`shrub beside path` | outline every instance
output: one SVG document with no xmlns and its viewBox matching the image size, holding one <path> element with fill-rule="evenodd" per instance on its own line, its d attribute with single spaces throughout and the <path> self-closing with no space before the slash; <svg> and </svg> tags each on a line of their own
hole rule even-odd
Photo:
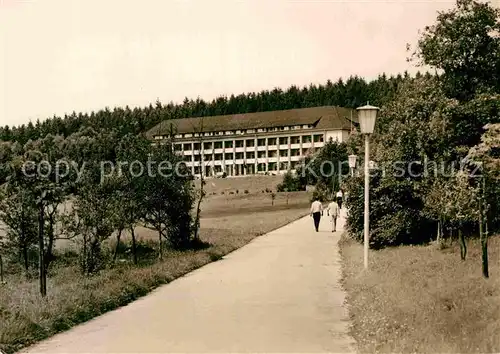
<svg viewBox="0 0 500 354">
<path fill-rule="evenodd" d="M 340 219 L 338 232 L 332 233 L 326 217 L 322 219 L 319 232 L 315 233 L 311 218 L 307 216 L 258 238 L 219 261 L 207 265 L 155 290 L 150 294 L 124 307 L 108 313 L 27 349 L 22 353 L 106 353 L 225 352 L 320 352 L 345 353 L 354 351 L 354 341 L 348 335 L 348 317 L 344 305 L 345 294 L 340 285 L 341 267 L 337 244 L 340 237 L 344 219 Z"/>
</svg>

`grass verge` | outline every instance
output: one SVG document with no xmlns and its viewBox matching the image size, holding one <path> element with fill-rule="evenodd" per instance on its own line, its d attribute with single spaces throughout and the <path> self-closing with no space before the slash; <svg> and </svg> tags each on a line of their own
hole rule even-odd
<svg viewBox="0 0 500 354">
<path fill-rule="evenodd" d="M 500 235 L 489 239 L 490 279 L 484 279 L 481 274 L 481 249 L 478 240 L 469 240 L 467 260 L 461 262 L 457 244 L 444 250 L 439 250 L 434 246 L 407 246 L 374 251 L 370 251 L 369 270 L 363 271 L 363 246 L 344 235 L 340 244 L 340 251 L 343 261 L 343 285 L 347 292 L 347 300 L 352 323 L 351 334 L 357 342 L 359 352 L 366 353 L 496 353 L 500 352 L 500 268 L 499 260 L 500 252 Z"/>
<path fill-rule="evenodd" d="M 258 236 L 285 225 L 305 215 L 308 211 L 301 208 L 289 209 L 249 214 L 245 213 L 217 218 L 202 219 L 201 239 L 212 244 L 209 248 L 197 251 L 181 252 L 170 251 L 165 254 L 163 260 L 147 266 L 137 267 L 127 264 L 123 264 L 88 277 L 80 275 L 77 268 L 73 266 L 61 269 L 48 280 L 48 295 L 44 300 L 39 297 L 37 280 L 29 281 L 18 279 L 10 279 L 6 285 L 0 287 L 0 349 L 7 353 L 12 353 L 20 349 L 106 312 L 127 304 L 156 288 L 206 264 L 216 260 L 247 243 Z"/>
</svg>

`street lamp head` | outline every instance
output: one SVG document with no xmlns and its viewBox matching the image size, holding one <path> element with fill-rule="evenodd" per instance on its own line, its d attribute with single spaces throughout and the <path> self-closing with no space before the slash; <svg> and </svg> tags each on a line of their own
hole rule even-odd
<svg viewBox="0 0 500 354">
<path fill-rule="evenodd" d="M 366 105 L 361 107 L 357 108 L 358 114 L 358 120 L 360 125 L 360 129 L 362 134 L 371 134 L 373 133 L 376 120 L 379 108 L 374 106 Z"/>
<path fill-rule="evenodd" d="M 349 155 L 348 158 L 349 167 L 353 169 L 357 166 L 356 165 L 357 155 L 352 154 L 354 155 Z"/>
</svg>

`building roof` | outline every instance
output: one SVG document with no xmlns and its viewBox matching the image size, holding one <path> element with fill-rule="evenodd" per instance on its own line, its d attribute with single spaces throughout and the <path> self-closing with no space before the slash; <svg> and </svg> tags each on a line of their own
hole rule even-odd
<svg viewBox="0 0 500 354">
<path fill-rule="evenodd" d="M 357 115 L 355 110 L 351 109 L 333 106 L 317 107 L 250 113 L 229 115 L 215 116 L 199 117 L 167 120 L 158 124 L 147 132 L 146 135 L 151 138 L 159 135 L 166 135 L 173 129 L 177 134 L 197 132 L 201 131 L 205 132 L 228 131 L 299 125 L 313 125 L 315 129 L 351 130 L 351 114 L 353 122 L 357 122 Z"/>
</svg>

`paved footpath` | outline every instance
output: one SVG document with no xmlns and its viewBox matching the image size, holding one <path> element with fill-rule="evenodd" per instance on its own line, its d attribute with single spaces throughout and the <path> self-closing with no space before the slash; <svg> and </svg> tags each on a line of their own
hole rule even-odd
<svg viewBox="0 0 500 354">
<path fill-rule="evenodd" d="M 249 244 L 218 261 L 205 266 L 159 288 L 150 294 L 124 307 L 108 313 L 30 348 L 24 353 L 250 353 L 344 353 L 353 352 L 354 342 L 346 333 L 348 328 L 347 315 L 343 302 L 345 295 L 339 284 L 340 274 L 340 259 L 337 245 L 341 232 L 332 233 L 325 214 L 318 233 L 314 231 L 312 218 L 308 216 L 279 229 L 257 238 Z M 342 231 L 343 219 L 339 219 L 338 229 Z"/>
</svg>

